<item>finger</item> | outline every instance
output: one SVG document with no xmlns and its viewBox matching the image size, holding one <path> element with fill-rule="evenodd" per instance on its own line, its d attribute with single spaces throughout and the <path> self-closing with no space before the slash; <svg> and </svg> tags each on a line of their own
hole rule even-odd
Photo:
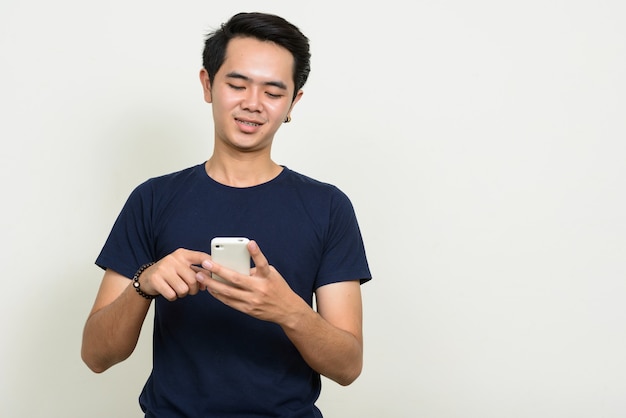
<svg viewBox="0 0 626 418">
<path fill-rule="evenodd" d="M 160 261 L 151 266 L 141 273 L 139 279 L 141 290 L 146 293 L 152 295 L 159 294 L 168 299 L 175 296 L 175 293 L 168 284 L 163 274 L 164 270 L 164 261 L 160 259 Z"/>
<path fill-rule="evenodd" d="M 164 286 L 163 290 L 161 293 L 165 295 L 168 294 L 168 300 L 171 299 L 167 287 L 168 287 L 175 293 L 175 297 L 179 298 L 184 297 L 190 292 L 190 284 L 192 277 L 195 273 L 187 266 L 185 262 L 178 257 L 174 256 L 175 257 L 169 257 L 162 263 L 158 263 L 158 273 Z"/>
<path fill-rule="evenodd" d="M 206 275 L 207 271 L 196 265 L 186 266 L 188 265 L 182 265 L 177 269 L 177 273 L 180 280 L 176 282 L 177 286 L 175 288 L 178 297 L 183 297 L 187 295 L 196 295 L 200 291 L 205 289 L 205 287 L 197 278 L 198 273 Z"/>
<path fill-rule="evenodd" d="M 205 261 L 211 258 L 209 254 L 203 252 L 191 250 L 181 249 L 182 258 L 178 259 L 182 262 L 176 267 L 176 272 L 178 276 L 184 283 L 177 282 L 176 284 L 171 283 L 179 298 L 188 295 L 196 295 L 200 290 L 204 290 L 204 286 L 201 286 L 196 277 L 199 267 Z"/>
<path fill-rule="evenodd" d="M 218 287 L 223 285 L 227 285 L 230 287 L 235 287 L 243 289 L 248 287 L 247 280 L 251 276 L 243 274 L 214 262 L 212 261 L 205 261 L 202 266 L 203 270 L 196 273 L 196 280 L 205 285 L 210 292 L 211 292 L 216 283 L 221 283 Z"/>
<path fill-rule="evenodd" d="M 189 250 L 185 250 L 184 254 L 183 256 L 189 266 L 194 265 L 201 265 L 203 261 L 212 259 L 210 255 L 204 252 Z"/>
<path fill-rule="evenodd" d="M 204 268 L 195 266 L 192 266 L 192 267 L 196 273 L 195 275 L 195 279 L 198 283 L 200 290 L 206 290 L 206 284 L 208 280 L 210 280 L 211 276 L 211 272 L 208 270 Z"/>
<path fill-rule="evenodd" d="M 208 255 L 200 252 L 179 249 L 156 264 L 155 278 L 158 278 L 155 284 L 160 283 L 158 290 L 164 297 L 170 301 L 190 295 L 196 295 L 200 289 L 198 283 L 195 278 L 196 272 L 191 268 L 191 264 L 194 260 L 199 261 L 208 258 Z"/>
<path fill-rule="evenodd" d="M 205 275 L 212 280 L 223 282 L 227 282 L 227 284 L 232 284 L 236 279 L 238 273 L 219 264 L 212 261 L 205 261 L 202 265 L 203 271 L 199 272 L 200 276 L 205 284 L 207 283 L 204 276 Z"/>
<path fill-rule="evenodd" d="M 255 266 L 254 271 L 254 275 L 261 276 L 268 276 L 270 272 L 270 267 L 268 262 L 266 258 L 261 251 L 256 241 L 251 240 L 248 244 L 248 250 L 250 254 Z"/>
<path fill-rule="evenodd" d="M 194 272 L 199 273 L 210 274 L 210 271 L 205 268 L 200 264 L 192 264 L 190 267 Z"/>
<path fill-rule="evenodd" d="M 209 276 L 206 274 L 202 272 L 198 272 L 197 274 L 196 272 L 196 280 L 198 283 L 198 287 L 199 291 L 203 291 L 207 290 L 207 286 L 206 284 L 208 280 L 210 280 Z"/>
<path fill-rule="evenodd" d="M 180 251 L 180 257 L 177 258 L 185 268 L 193 270 L 193 275 L 194 277 L 200 267 L 204 261 L 210 261 L 212 257 L 208 254 L 203 252 L 183 249 L 180 249 L 176 252 Z M 193 281 L 193 277 L 190 277 L 190 282 Z"/>
</svg>

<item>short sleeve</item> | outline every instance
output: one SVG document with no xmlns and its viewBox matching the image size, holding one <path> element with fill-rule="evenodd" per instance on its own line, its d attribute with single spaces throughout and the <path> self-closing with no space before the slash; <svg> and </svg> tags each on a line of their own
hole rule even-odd
<svg viewBox="0 0 626 418">
<path fill-rule="evenodd" d="M 331 283 L 344 281 L 359 280 L 362 284 L 372 279 L 367 260 L 362 236 L 353 206 L 348 197 L 338 189 L 334 188 L 334 192 L 331 201 L 330 216 L 321 263 L 316 282 L 316 288 Z"/>
<path fill-rule="evenodd" d="M 152 223 L 152 194 L 149 182 L 145 182 L 136 188 L 130 195 L 117 218 L 105 243 L 99 255 L 96 260 L 96 264 L 103 269 L 111 269 L 127 277 L 131 278 L 140 265 L 154 261 L 154 251 L 151 245 L 153 232 Z"/>
</svg>

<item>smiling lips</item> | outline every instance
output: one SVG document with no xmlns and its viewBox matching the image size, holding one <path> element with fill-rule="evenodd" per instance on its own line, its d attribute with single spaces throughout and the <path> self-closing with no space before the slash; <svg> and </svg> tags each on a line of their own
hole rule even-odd
<svg viewBox="0 0 626 418">
<path fill-rule="evenodd" d="M 245 125 L 254 127 L 259 126 L 260 126 L 261 123 L 253 122 L 254 121 L 249 121 L 238 119 L 236 119 L 237 122 Z"/>
<path fill-rule="evenodd" d="M 258 133 L 264 123 L 256 120 L 250 120 L 235 118 L 235 121 L 238 127 L 239 132 L 246 134 L 253 134 Z"/>
<path fill-rule="evenodd" d="M 242 131 L 247 133 L 251 133 L 256 132 L 257 129 L 266 123 L 266 121 L 257 119 L 253 117 L 254 118 L 249 118 L 245 117 L 245 118 L 235 116 L 234 118 L 236 123 L 237 123 Z"/>
</svg>

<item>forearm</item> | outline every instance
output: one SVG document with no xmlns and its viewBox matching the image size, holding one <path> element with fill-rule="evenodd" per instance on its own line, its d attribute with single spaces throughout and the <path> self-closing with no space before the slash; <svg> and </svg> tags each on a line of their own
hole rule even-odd
<svg viewBox="0 0 626 418">
<path fill-rule="evenodd" d="M 286 334 L 298 350 L 308 365 L 322 375 L 344 386 L 352 383 L 361 373 L 363 361 L 363 349 L 361 341 L 354 335 L 332 325 L 305 303 L 306 308 L 302 308 L 298 314 L 292 316 L 288 322 L 281 325 Z"/>
<path fill-rule="evenodd" d="M 92 313 L 87 320 L 84 328 L 81 355 L 83 360 L 91 370 L 98 373 L 102 372 L 114 365 L 128 358 L 136 346 L 142 326 L 150 306 L 150 301 L 139 296 L 130 283 L 125 290 L 111 303 Z"/>
</svg>

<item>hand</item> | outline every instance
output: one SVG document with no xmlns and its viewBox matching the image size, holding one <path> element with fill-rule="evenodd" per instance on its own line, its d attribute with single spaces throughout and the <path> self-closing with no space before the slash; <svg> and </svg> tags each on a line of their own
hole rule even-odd
<svg viewBox="0 0 626 418">
<path fill-rule="evenodd" d="M 196 277 L 197 281 L 207 289 L 216 299 L 233 308 L 256 318 L 281 324 L 295 320 L 297 312 L 303 309 L 310 309 L 307 303 L 290 288 L 288 284 L 276 269 L 268 263 L 255 241 L 250 241 L 247 246 L 256 267 L 252 269 L 249 276 L 234 271 L 209 260 L 202 263 L 202 267 L 208 272 L 197 272 Z M 226 284 L 210 278 L 209 273 L 214 273 L 231 283 Z"/>
<path fill-rule="evenodd" d="M 152 295 L 160 294 L 165 298 L 170 301 L 190 295 L 195 295 L 200 291 L 206 289 L 205 285 L 197 281 L 195 277 L 196 272 L 192 267 L 193 264 L 200 264 L 210 260 L 210 256 L 206 253 L 184 249 L 181 248 L 166 256 L 144 271 L 139 278 L 141 290 L 145 293 Z"/>
</svg>

